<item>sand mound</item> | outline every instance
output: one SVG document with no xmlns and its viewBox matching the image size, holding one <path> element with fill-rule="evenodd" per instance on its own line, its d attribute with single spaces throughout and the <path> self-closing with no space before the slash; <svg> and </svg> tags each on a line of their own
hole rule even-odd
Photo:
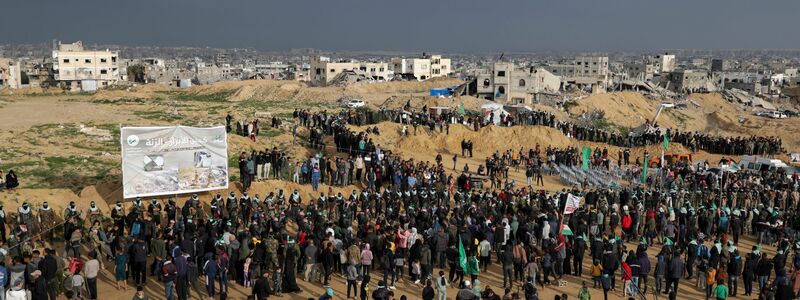
<svg viewBox="0 0 800 300">
<path fill-rule="evenodd" d="M 375 106 L 388 109 L 393 109 L 397 110 L 402 109 L 408 103 L 414 110 L 421 110 L 424 106 L 431 107 L 449 107 L 454 110 L 457 110 L 463 102 L 465 110 L 476 111 L 480 111 L 480 108 L 483 104 L 490 103 L 490 101 L 470 96 L 450 97 L 437 97 L 423 96 L 419 97 L 408 95 L 402 95 L 398 96 L 392 96 L 385 100 L 381 103 L 373 102 Z"/>
<path fill-rule="evenodd" d="M 14 192 L 4 192 L 0 197 L 6 213 L 14 212 L 26 201 L 36 208 L 40 207 L 41 203 L 47 201 L 49 205 L 60 214 L 66 208 L 70 201 L 75 201 L 77 206 L 81 209 L 86 210 L 89 206 L 89 202 L 82 203 L 77 195 L 68 189 L 18 189 Z"/>
<path fill-rule="evenodd" d="M 645 98 L 642 94 L 634 92 L 622 92 L 616 93 L 595 94 L 578 101 L 578 105 L 570 109 L 571 113 L 580 115 L 586 112 L 595 111 L 603 111 L 606 119 L 616 124 L 628 127 L 635 127 L 640 125 L 653 118 L 656 112 L 658 106 L 658 102 Z M 666 118 L 660 118 L 659 121 L 663 126 L 673 126 L 672 122 L 664 122 Z"/>
<path fill-rule="evenodd" d="M 431 88 L 442 88 L 460 85 L 464 81 L 450 78 L 434 78 L 426 81 L 397 81 L 377 83 L 367 84 L 352 85 L 345 88 L 345 91 L 359 94 L 370 93 L 428 93 Z"/>
</svg>

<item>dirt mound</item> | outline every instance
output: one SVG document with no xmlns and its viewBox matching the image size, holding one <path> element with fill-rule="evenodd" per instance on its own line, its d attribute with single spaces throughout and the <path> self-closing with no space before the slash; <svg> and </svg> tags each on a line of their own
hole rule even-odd
<svg viewBox="0 0 800 300">
<path fill-rule="evenodd" d="M 435 78 L 425 81 L 397 81 L 377 83 L 353 85 L 345 88 L 345 91 L 358 94 L 375 93 L 429 93 L 430 88 L 442 88 L 460 85 L 464 81 L 450 78 Z"/>
<path fill-rule="evenodd" d="M 13 192 L 5 192 L 0 196 L 0 200 L 4 207 L 5 213 L 16 212 L 18 207 L 25 202 L 29 203 L 34 207 L 38 209 L 43 202 L 47 201 L 49 205 L 60 214 L 68 205 L 70 201 L 75 201 L 77 206 L 81 209 L 86 210 L 89 206 L 89 202 L 82 203 L 77 195 L 69 189 L 18 189 Z"/>
<path fill-rule="evenodd" d="M 377 102 L 372 102 L 375 106 L 388 109 L 393 109 L 397 110 L 402 109 L 408 104 L 413 108 L 411 109 L 420 110 L 425 106 L 429 107 L 449 107 L 452 109 L 457 111 L 463 102 L 465 110 L 474 111 L 480 111 L 480 108 L 483 104 L 490 103 L 490 101 L 470 96 L 450 97 L 437 97 L 423 96 L 401 95 L 399 96 L 392 96 L 385 100 L 381 103 Z"/>
<path fill-rule="evenodd" d="M 601 111 L 605 113 L 604 118 L 616 124 L 628 127 L 636 127 L 652 119 L 656 112 L 658 105 L 657 101 L 649 100 L 640 93 L 632 92 L 621 92 L 615 93 L 595 94 L 578 101 L 576 106 L 570 109 L 571 113 L 580 115 L 586 112 L 595 111 Z M 664 119 L 660 117 L 659 122 L 664 126 L 671 126 L 675 124 L 663 124 Z"/>
</svg>

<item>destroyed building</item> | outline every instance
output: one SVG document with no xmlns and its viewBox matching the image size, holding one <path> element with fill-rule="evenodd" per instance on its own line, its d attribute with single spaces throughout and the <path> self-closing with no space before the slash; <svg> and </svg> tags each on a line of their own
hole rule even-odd
<svg viewBox="0 0 800 300">
<path fill-rule="evenodd" d="M 553 74 L 560 77 L 563 82 L 579 86 L 596 93 L 605 92 L 609 85 L 609 61 L 608 56 L 577 56 L 574 60 L 564 61 L 547 66 L 547 70 Z"/>
<path fill-rule="evenodd" d="M 310 81 L 312 86 L 327 86 L 334 82 L 334 79 L 344 77 L 339 75 L 346 72 L 346 76 L 356 76 L 362 78 L 355 81 L 388 81 L 393 73 L 390 69 L 387 63 L 381 62 L 371 62 L 351 60 L 339 61 L 332 61 L 329 57 L 319 56 L 313 59 L 311 63 L 311 75 Z"/>
<path fill-rule="evenodd" d="M 22 87 L 22 76 L 21 67 L 18 61 L 10 59 L 4 58 L 0 58 L 0 89 L 7 88 L 12 89 L 16 89 Z"/>
<path fill-rule="evenodd" d="M 554 94 L 559 92 L 562 79 L 541 67 L 518 67 L 509 62 L 498 62 L 493 64 L 490 69 L 481 69 L 476 71 L 477 83 L 477 97 L 506 103 L 519 104 L 528 104 L 536 102 L 540 94 Z"/>
</svg>

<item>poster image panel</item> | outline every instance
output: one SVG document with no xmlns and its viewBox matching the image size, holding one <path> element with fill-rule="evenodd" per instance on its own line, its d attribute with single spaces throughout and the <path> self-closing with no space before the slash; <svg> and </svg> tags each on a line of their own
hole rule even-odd
<svg viewBox="0 0 800 300">
<path fill-rule="evenodd" d="M 121 129 L 121 148 L 124 198 L 143 197 L 198 192 L 228 188 L 228 164 L 226 131 L 224 126 L 207 128 L 179 126 L 175 127 L 125 127 Z"/>
</svg>

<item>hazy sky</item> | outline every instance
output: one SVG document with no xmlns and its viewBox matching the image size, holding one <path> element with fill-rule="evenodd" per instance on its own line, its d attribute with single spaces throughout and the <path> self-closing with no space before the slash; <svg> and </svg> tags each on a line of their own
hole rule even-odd
<svg viewBox="0 0 800 300">
<path fill-rule="evenodd" d="M 800 49 L 800 1 L 794 0 L 543 0 L 250 0 L 1 0 L 0 5 L 0 44 L 49 42 L 53 38 L 65 41 L 82 40 L 86 43 L 171 46 L 252 47 L 263 50 L 281 50 L 293 48 L 315 48 L 327 50 L 380 50 L 478 52 L 561 50 L 590 51 L 685 49 Z"/>
</svg>

